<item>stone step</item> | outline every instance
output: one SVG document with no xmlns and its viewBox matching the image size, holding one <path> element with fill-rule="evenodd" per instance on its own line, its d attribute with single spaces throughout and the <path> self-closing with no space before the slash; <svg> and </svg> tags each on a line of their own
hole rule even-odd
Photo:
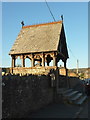
<svg viewBox="0 0 90 120">
<path fill-rule="evenodd" d="M 82 95 L 84 94 L 79 92 L 80 91 L 74 91 L 73 89 L 61 88 L 62 89 L 58 89 L 58 95 L 62 95 L 64 101 L 66 102 L 67 100 L 67 103 L 72 104 L 79 105 L 83 104 L 83 103 L 87 98 L 87 96 L 86 95 Z"/>
<path fill-rule="evenodd" d="M 74 101 L 79 99 L 82 95 L 82 93 L 77 93 L 76 95 L 70 98 L 70 101 Z"/>
<path fill-rule="evenodd" d="M 87 96 L 85 95 L 83 96 L 78 100 L 75 102 L 77 105 L 80 105 L 84 103 L 84 102 L 87 98 Z"/>
<path fill-rule="evenodd" d="M 65 97 L 69 98 L 78 93 L 78 91 L 71 91 L 71 92 L 64 94 L 64 98 Z"/>
<path fill-rule="evenodd" d="M 63 95 L 71 93 L 73 90 L 74 89 L 68 89 L 62 92 Z"/>
</svg>

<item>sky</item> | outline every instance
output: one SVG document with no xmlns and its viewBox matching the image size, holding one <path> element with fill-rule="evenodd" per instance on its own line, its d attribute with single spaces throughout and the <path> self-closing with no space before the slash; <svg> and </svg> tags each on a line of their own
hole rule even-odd
<svg viewBox="0 0 90 120">
<path fill-rule="evenodd" d="M 79 61 L 79 66 L 80 68 L 84 68 L 88 67 L 88 2 L 48 2 L 48 4 L 56 20 L 56 21 L 61 20 L 61 17 L 60 17 L 63 13 L 64 19 L 64 26 L 66 37 L 67 46 L 68 48 L 69 58 L 67 61 L 67 68 L 76 68 L 77 66 L 77 58 Z M 29 25 L 43 23 L 52 22 L 54 21 L 47 7 L 45 2 L 3 2 L 2 5 L 2 67 L 10 67 L 11 65 L 11 58 L 8 54 L 21 29 L 21 24 L 20 24 L 22 20 L 24 21 L 25 25 Z M 62 64 L 62 63 L 63 62 L 59 63 Z"/>
</svg>

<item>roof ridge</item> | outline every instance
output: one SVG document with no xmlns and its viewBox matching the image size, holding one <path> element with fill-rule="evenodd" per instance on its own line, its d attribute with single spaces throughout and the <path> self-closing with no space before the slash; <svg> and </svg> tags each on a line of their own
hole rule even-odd
<svg viewBox="0 0 90 120">
<path fill-rule="evenodd" d="M 35 27 L 47 25 L 53 24 L 62 23 L 62 21 L 56 21 L 54 22 L 44 23 L 31 25 L 21 27 L 24 28 Z"/>
</svg>

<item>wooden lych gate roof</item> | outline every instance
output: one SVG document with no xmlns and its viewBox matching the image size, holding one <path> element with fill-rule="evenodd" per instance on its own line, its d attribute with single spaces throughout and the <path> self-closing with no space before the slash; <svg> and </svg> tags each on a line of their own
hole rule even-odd
<svg viewBox="0 0 90 120">
<path fill-rule="evenodd" d="M 57 51 L 61 52 L 64 56 L 66 56 L 67 59 L 68 57 L 68 53 L 67 48 L 65 35 L 64 31 L 63 22 L 61 21 L 56 21 L 58 22 L 54 22 L 42 24 L 35 25 L 25 26 L 24 25 L 20 32 L 9 54 L 11 55 L 18 54 L 35 53 L 40 52 L 44 52 Z"/>
</svg>

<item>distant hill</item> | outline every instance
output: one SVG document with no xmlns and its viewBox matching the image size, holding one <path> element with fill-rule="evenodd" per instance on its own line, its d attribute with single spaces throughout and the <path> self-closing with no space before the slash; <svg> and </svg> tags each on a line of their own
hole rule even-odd
<svg viewBox="0 0 90 120">
<path fill-rule="evenodd" d="M 90 68 L 79 68 L 78 71 L 78 75 L 85 78 L 90 78 Z M 77 69 L 69 69 L 68 72 L 69 74 L 71 72 L 76 74 L 77 76 Z"/>
</svg>

